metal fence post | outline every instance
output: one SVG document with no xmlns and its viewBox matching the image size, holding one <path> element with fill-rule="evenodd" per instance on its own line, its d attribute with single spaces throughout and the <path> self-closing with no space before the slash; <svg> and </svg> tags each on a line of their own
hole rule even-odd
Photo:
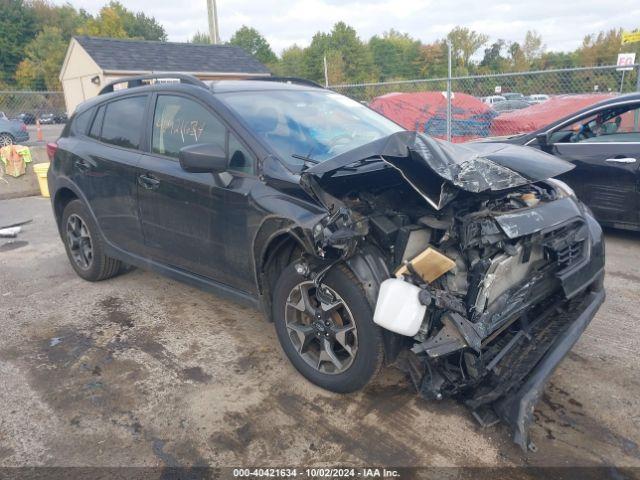
<svg viewBox="0 0 640 480">
<path fill-rule="evenodd" d="M 452 138 L 452 98 L 451 100 L 452 92 L 452 62 L 451 41 L 447 39 L 448 59 L 448 66 L 447 89 L 447 116 L 446 125 L 447 141 L 451 142 Z"/>
</svg>

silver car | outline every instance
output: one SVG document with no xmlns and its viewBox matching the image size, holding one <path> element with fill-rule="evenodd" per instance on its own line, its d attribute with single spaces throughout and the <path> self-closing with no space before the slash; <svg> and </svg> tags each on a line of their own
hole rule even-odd
<svg viewBox="0 0 640 480">
<path fill-rule="evenodd" d="M 0 115 L 0 147 L 22 142 L 25 142 L 29 140 L 29 135 L 25 124 L 18 120 L 8 120 L 5 115 Z"/>
</svg>

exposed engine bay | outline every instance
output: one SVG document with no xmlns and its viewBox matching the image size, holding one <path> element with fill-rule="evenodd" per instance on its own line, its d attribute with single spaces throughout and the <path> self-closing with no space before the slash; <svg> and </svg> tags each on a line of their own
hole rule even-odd
<svg viewBox="0 0 640 480">
<path fill-rule="evenodd" d="M 517 182 L 505 188 L 478 192 L 453 188 L 437 202 L 429 201 L 424 192 L 390 161 L 380 168 L 365 167 L 366 171 L 355 176 L 349 171 L 335 175 L 320 187 L 310 182 L 331 213 L 313 232 L 317 254 L 331 264 L 354 255 L 362 248 L 375 249 L 383 259 L 390 278 L 382 282 L 373 321 L 393 333 L 402 346 L 396 364 L 405 370 L 420 393 L 431 400 L 455 395 L 464 401 L 484 426 L 509 417 L 511 405 L 502 405 L 503 414 L 495 404 L 521 386 L 528 375 L 581 311 L 590 286 L 600 274 L 602 265 L 587 261 L 591 248 L 589 229 L 578 202 L 555 180 Z M 526 425 L 516 426 L 516 440 L 524 449 L 530 446 Z"/>
</svg>

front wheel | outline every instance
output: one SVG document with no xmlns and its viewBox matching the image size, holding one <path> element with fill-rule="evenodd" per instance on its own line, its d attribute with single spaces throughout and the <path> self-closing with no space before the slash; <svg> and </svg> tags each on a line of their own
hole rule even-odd
<svg viewBox="0 0 640 480">
<path fill-rule="evenodd" d="M 334 266 L 326 276 L 321 286 L 317 288 L 312 281 L 297 273 L 293 263 L 281 273 L 274 290 L 273 315 L 276 331 L 283 350 L 296 369 L 311 382 L 328 390 L 344 393 L 360 389 L 373 379 L 380 369 L 383 359 L 382 335 L 380 329 L 372 320 L 372 311 L 361 286 L 352 273 L 343 265 Z"/>
</svg>

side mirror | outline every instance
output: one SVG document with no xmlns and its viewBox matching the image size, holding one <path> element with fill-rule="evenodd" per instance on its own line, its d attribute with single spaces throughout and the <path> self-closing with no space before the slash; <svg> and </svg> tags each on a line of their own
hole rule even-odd
<svg viewBox="0 0 640 480">
<path fill-rule="evenodd" d="M 196 144 L 184 147 L 180 149 L 178 157 L 181 166 L 185 171 L 195 173 L 205 173 L 209 172 L 218 173 L 225 172 L 228 167 L 228 160 L 225 150 L 217 144 L 212 144 L 206 143 L 204 144 Z"/>
<path fill-rule="evenodd" d="M 549 146 L 549 134 L 545 132 L 546 133 L 541 133 L 536 135 L 536 139 L 538 143 L 541 147 L 545 147 Z"/>
</svg>

